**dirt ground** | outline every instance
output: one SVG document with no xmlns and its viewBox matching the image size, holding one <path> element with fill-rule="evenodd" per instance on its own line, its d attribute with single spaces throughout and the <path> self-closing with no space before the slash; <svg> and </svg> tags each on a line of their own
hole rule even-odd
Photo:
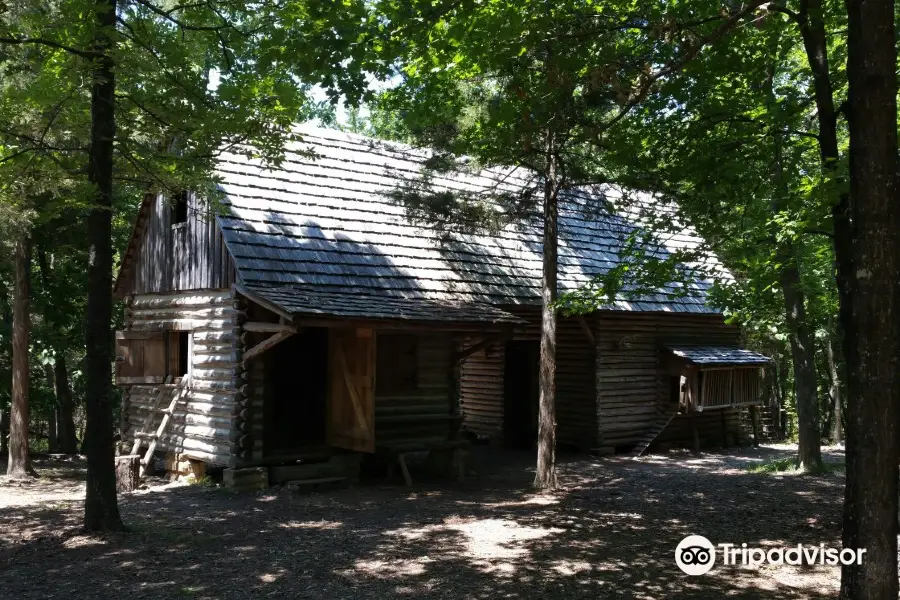
<svg viewBox="0 0 900 600">
<path fill-rule="evenodd" d="M 594 459 L 562 457 L 559 493 L 536 495 L 527 488 L 533 476 L 533 455 L 478 447 L 471 458 L 480 476 L 464 482 L 419 484 L 413 487 L 363 484 L 344 491 L 299 496 L 281 488 L 243 496 L 204 486 L 155 482 L 150 488 L 120 497 L 121 510 L 130 532 L 102 537 L 85 535 L 79 529 L 84 497 L 83 461 L 36 461 L 41 479 L 21 484 L 0 478 L 0 598 L 348 598 L 427 597 L 463 599 L 526 598 L 695 598 L 817 598 L 837 595 L 839 567 L 742 567 L 717 565 L 708 575 L 692 577 L 682 574 L 673 561 L 675 546 L 687 534 L 701 534 L 713 541 L 766 546 L 806 544 L 839 546 L 843 479 L 839 474 L 817 477 L 747 473 L 746 466 L 791 453 L 787 445 L 717 454 L 676 453 L 633 460 L 623 456 Z M 830 449 L 828 460 L 843 460 L 839 449 Z"/>
</svg>

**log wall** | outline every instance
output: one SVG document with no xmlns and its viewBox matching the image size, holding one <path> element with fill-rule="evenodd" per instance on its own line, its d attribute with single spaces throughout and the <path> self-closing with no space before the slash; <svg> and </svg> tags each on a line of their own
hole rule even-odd
<svg viewBox="0 0 900 600">
<path fill-rule="evenodd" d="M 469 356 L 461 363 L 459 371 L 460 375 L 459 386 L 460 407 L 464 418 L 463 427 L 470 432 L 484 438 L 499 438 L 503 432 L 504 400 L 504 375 L 505 345 L 501 342 L 487 347 Z M 466 338 L 460 345 L 460 350 L 479 342 L 481 338 Z"/>
<path fill-rule="evenodd" d="M 557 437 L 558 443 L 586 450 L 596 446 L 598 429 L 595 410 L 594 348 L 578 318 L 559 317 L 557 325 L 557 366 L 556 379 Z M 483 437 L 492 437 L 502 434 L 504 406 L 504 343 L 498 343 L 467 358 L 461 366 L 460 399 L 466 429 Z M 518 328 L 513 336 L 514 340 L 540 342 L 540 307 L 527 306 L 502 307 L 528 321 L 528 325 Z M 475 339 L 467 341 L 466 345 L 479 341 Z"/>
<path fill-rule="evenodd" d="M 237 342 L 237 312 L 233 307 L 231 290 L 206 290 L 201 292 L 162 294 L 145 294 L 129 297 L 126 310 L 126 328 L 134 330 L 175 330 L 190 331 L 191 346 L 188 389 L 176 409 L 166 431 L 159 441 L 158 450 L 174 452 L 215 465 L 231 466 L 233 462 L 230 439 L 233 408 L 240 395 L 239 388 L 241 372 Z M 153 394 L 159 385 L 133 385 L 126 388 L 123 398 L 121 425 L 123 440 L 132 441 L 134 432 L 143 429 L 153 403 Z M 151 426 L 154 432 L 163 416 L 157 412 Z M 164 400 L 160 409 L 168 406 L 168 400 Z"/>
<path fill-rule="evenodd" d="M 668 401 L 670 381 L 661 364 L 661 347 L 666 344 L 693 343 L 734 345 L 739 343 L 740 329 L 725 324 L 720 316 L 686 314 L 598 312 L 584 321 L 593 332 L 595 343 L 591 343 L 578 318 L 559 318 L 557 329 L 557 431 L 559 444 L 585 449 L 601 445 L 625 447 L 636 443 L 656 421 L 658 405 Z M 460 369 L 460 401 L 466 429 L 483 437 L 500 436 L 503 431 L 504 397 L 504 345 L 499 343 L 467 358 Z M 742 433 L 738 409 L 708 411 L 697 416 L 679 415 L 669 425 L 658 440 L 687 445 L 692 443 L 694 421 L 702 442 L 717 443 L 723 439 L 723 429 L 737 439 Z M 540 313 L 536 307 L 503 307 L 530 322 L 517 330 L 513 339 L 538 341 Z M 476 337 L 466 341 L 464 345 L 478 342 Z"/>
<path fill-rule="evenodd" d="M 453 347 L 451 336 L 440 333 L 424 333 L 418 335 L 416 351 L 417 371 L 417 388 L 415 392 L 389 395 L 375 391 L 375 437 L 376 445 L 389 442 L 430 440 L 448 440 L 452 422 L 445 420 L 428 420 L 428 416 L 449 414 L 453 408 L 451 396 L 451 354 Z M 398 417 L 403 420 L 391 422 L 391 417 Z M 376 336 L 376 352 L 380 352 Z M 416 417 L 426 417 L 416 421 Z"/>
<path fill-rule="evenodd" d="M 627 446 L 636 443 L 655 421 L 657 406 L 669 400 L 669 376 L 661 366 L 661 347 L 667 344 L 712 344 L 735 345 L 739 343 L 740 332 L 737 327 L 726 325 L 720 316 L 677 313 L 668 314 L 599 312 L 592 317 L 597 345 L 596 360 L 597 411 L 602 446 Z M 690 415 L 678 415 L 658 439 L 662 441 L 689 443 L 692 437 Z M 722 411 L 716 410 L 697 416 L 700 437 L 722 439 Z M 726 429 L 736 435 L 740 434 L 739 409 L 724 409 Z"/>
</svg>

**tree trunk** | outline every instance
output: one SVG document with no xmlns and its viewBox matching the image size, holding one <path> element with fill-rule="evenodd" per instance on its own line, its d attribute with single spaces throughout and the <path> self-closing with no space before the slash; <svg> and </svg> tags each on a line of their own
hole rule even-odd
<svg viewBox="0 0 900 600">
<path fill-rule="evenodd" d="M 8 406 L 4 406 L 0 412 L 0 454 L 4 454 L 8 453 L 9 426 L 10 418 L 10 409 Z"/>
<path fill-rule="evenodd" d="M 848 389 L 845 493 L 843 547 L 867 549 L 863 563 L 842 566 L 841 598 L 857 600 L 897 598 L 898 477 L 900 400 L 900 219 L 900 202 L 898 198 L 897 89 L 894 3 L 881 0 L 845 0 L 848 13 L 847 51 L 850 196 L 852 200 L 853 250 L 848 262 L 852 276 L 845 281 L 853 305 L 842 325 Z"/>
<path fill-rule="evenodd" d="M 55 391 L 55 381 L 53 367 L 49 362 L 43 365 L 47 383 L 54 396 L 54 402 L 47 417 L 48 427 L 48 451 L 51 453 L 56 453 L 59 451 L 58 436 L 58 398 Z"/>
<path fill-rule="evenodd" d="M 59 452 L 67 454 L 73 454 L 77 453 L 76 427 L 74 421 L 74 406 L 65 356 L 61 351 L 56 354 L 54 365 L 55 386 L 57 401 Z"/>
<path fill-rule="evenodd" d="M 841 443 L 843 439 L 842 410 L 839 373 L 836 365 L 831 334 L 826 337 L 825 347 L 827 363 L 829 371 L 831 383 L 830 390 L 830 396 L 832 403 L 832 414 L 831 435 L 832 443 L 837 444 Z"/>
<path fill-rule="evenodd" d="M 821 439 L 819 429 L 817 383 L 813 335 L 806 316 L 805 295 L 801 286 L 801 277 L 796 244 L 789 239 L 777 245 L 778 260 L 780 264 L 779 283 L 782 290 L 794 375 L 795 400 L 797 409 L 799 438 L 798 458 L 802 470 L 819 469 L 822 463 L 820 445 Z M 777 214 L 791 207 L 792 195 L 785 172 L 782 133 L 776 131 L 774 135 L 773 212 Z M 775 65 L 771 66 L 766 82 L 769 99 L 769 110 L 776 114 L 781 110 L 774 91 Z"/>
<path fill-rule="evenodd" d="M 788 262 L 782 268 L 780 277 L 785 306 L 785 312 L 788 328 L 794 374 L 795 399 L 798 418 L 798 457 L 801 470 L 815 470 L 822 467 L 818 411 L 817 380 L 815 362 L 815 351 L 812 334 L 808 326 L 804 302 L 804 294 L 799 288 L 799 272 L 795 262 Z"/>
<path fill-rule="evenodd" d="M 555 453 L 556 441 L 555 379 L 556 365 L 556 321 L 555 302 L 557 298 L 557 282 L 558 208 L 559 176 L 554 135 L 550 132 L 547 136 L 543 212 L 543 266 L 539 385 L 540 389 L 539 400 L 537 459 L 534 487 L 541 490 L 554 489 L 557 485 Z"/>
<path fill-rule="evenodd" d="M 783 371 L 780 358 L 780 353 L 776 354 L 772 354 L 777 357 L 773 366 L 772 365 L 773 373 L 774 415 L 775 430 L 777 438 L 782 441 L 785 437 L 784 422 L 784 402 L 781 383 L 781 374 Z"/>
<path fill-rule="evenodd" d="M 119 530 L 123 528 L 117 504 L 111 403 L 112 345 L 112 251 L 111 226 L 115 120 L 115 92 L 113 52 L 115 44 L 111 36 L 116 24 L 116 0 L 99 0 L 95 6 L 94 41 L 93 49 L 98 55 L 92 59 L 91 138 L 87 170 L 89 181 L 96 186 L 96 196 L 88 217 L 88 234 L 89 252 L 86 323 L 86 409 L 87 419 L 84 444 L 87 457 L 87 478 L 84 526 L 89 531 Z"/>
<path fill-rule="evenodd" d="M 13 305 L 12 362 L 12 377 L 9 448 L 7 476 L 11 478 L 24 478 L 36 475 L 30 463 L 29 450 L 29 407 L 28 398 L 29 376 L 29 358 L 28 354 L 30 321 L 30 241 L 24 233 L 16 242 L 15 253 L 15 285 Z"/>
</svg>

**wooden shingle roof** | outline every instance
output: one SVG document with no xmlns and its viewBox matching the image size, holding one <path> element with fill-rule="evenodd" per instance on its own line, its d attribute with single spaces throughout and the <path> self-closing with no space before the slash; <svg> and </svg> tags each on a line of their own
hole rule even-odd
<svg viewBox="0 0 900 600">
<path fill-rule="evenodd" d="M 666 347 L 676 356 L 683 358 L 689 362 L 700 366 L 725 365 L 765 366 L 773 361 L 769 358 L 756 352 L 734 346 L 697 346 L 681 345 L 675 346 L 671 345 Z"/>
<path fill-rule="evenodd" d="M 360 295 L 318 291 L 291 285 L 238 285 L 238 291 L 254 300 L 260 300 L 277 308 L 279 312 L 295 318 L 324 316 L 350 320 L 387 320 L 412 323 L 449 324 L 463 323 L 490 326 L 508 327 L 525 324 L 525 321 L 507 312 L 486 304 L 448 300 L 409 299 L 382 296 Z"/>
<path fill-rule="evenodd" d="M 224 154 L 218 169 L 226 212 L 217 218 L 242 283 L 255 289 L 286 286 L 316 293 L 500 305 L 539 304 L 541 276 L 541 223 L 537 214 L 494 235 L 458 234 L 443 238 L 434 229 L 409 223 L 405 210 L 387 195 L 405 182 L 420 176 L 427 153 L 409 147 L 340 132 L 303 126 L 298 131 L 303 141 L 290 145 L 284 161 L 279 167 L 265 167 L 261 162 L 238 154 Z M 599 210 L 587 190 L 577 190 L 561 198 L 559 224 L 559 291 L 573 290 L 620 262 L 619 253 L 635 230 L 634 221 Z M 608 308 L 616 310 L 718 313 L 705 304 L 710 281 L 694 280 L 685 297 L 675 283 L 636 299 L 621 298 Z M 514 190 L 526 181 L 516 173 L 493 170 L 465 176 L 435 179 L 435 184 L 453 190 Z M 687 229 L 655 245 L 651 251 L 662 257 L 678 248 L 693 248 L 701 241 Z"/>
</svg>

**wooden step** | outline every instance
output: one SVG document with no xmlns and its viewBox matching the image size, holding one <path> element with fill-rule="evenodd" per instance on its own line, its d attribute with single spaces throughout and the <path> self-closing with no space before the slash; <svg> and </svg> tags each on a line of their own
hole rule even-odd
<svg viewBox="0 0 900 600">
<path fill-rule="evenodd" d="M 294 481 L 313 480 L 343 477 L 345 473 L 343 466 L 332 462 L 321 462 L 315 463 L 271 466 L 269 469 L 269 481 L 271 485 L 289 484 Z"/>
<path fill-rule="evenodd" d="M 286 487 L 289 491 L 301 493 L 320 492 L 349 488 L 349 482 L 347 478 L 343 477 L 324 477 L 322 478 L 294 480 L 287 482 Z"/>
<path fill-rule="evenodd" d="M 632 452 L 632 457 L 635 458 L 642 456 L 647 450 L 653 442 L 665 429 L 672 420 L 678 414 L 676 409 L 669 412 L 660 414 L 657 420 L 650 428 L 640 439 L 635 446 Z"/>
</svg>

